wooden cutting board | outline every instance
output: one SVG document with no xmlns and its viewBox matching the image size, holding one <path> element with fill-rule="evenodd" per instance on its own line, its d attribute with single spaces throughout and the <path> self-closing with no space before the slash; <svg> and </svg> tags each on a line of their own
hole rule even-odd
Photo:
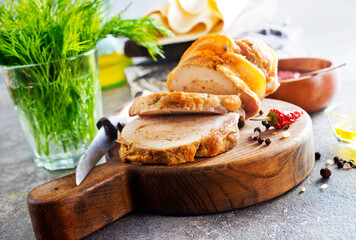
<svg viewBox="0 0 356 240">
<path fill-rule="evenodd" d="M 172 215 L 189 215 L 206 214 L 227 211 L 248 206 L 274 198 L 288 191 L 300 183 L 310 172 L 314 164 L 314 148 L 312 132 L 312 122 L 306 111 L 288 130 L 292 135 L 288 138 L 282 139 L 282 130 L 271 129 L 262 133 L 262 137 L 269 138 L 273 141 L 269 146 L 252 141 L 249 137 L 260 123 L 248 121 L 245 126 L 240 132 L 240 144 L 230 151 L 211 158 L 199 158 L 193 163 L 171 166 L 146 166 L 124 163 L 118 159 L 118 152 L 119 146 L 115 145 L 107 154 L 108 162 L 94 168 L 80 186 L 76 186 L 74 174 L 43 184 L 32 190 L 27 199 L 28 207 L 36 237 L 40 239 L 80 239 L 108 224 L 133 211 L 146 211 Z M 277 100 L 265 99 L 262 104 L 262 108 L 266 115 L 269 110 L 274 107 L 284 110 L 301 110 L 297 106 Z"/>
</svg>

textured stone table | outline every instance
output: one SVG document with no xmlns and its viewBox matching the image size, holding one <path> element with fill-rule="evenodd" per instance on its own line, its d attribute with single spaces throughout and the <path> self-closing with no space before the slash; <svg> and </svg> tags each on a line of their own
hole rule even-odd
<svg viewBox="0 0 356 240">
<path fill-rule="evenodd" d="M 330 179 L 326 181 L 322 180 L 319 174 L 320 168 L 325 166 L 326 160 L 336 155 L 347 158 L 346 154 L 352 154 L 356 159 L 356 152 L 341 152 L 341 145 L 334 139 L 325 115 L 322 111 L 312 114 L 315 145 L 315 150 L 322 153 L 321 160 L 317 161 L 311 174 L 297 187 L 279 197 L 257 205 L 233 211 L 208 215 L 179 217 L 145 213 L 132 213 L 105 227 L 86 239 L 356 239 L 356 169 L 340 170 L 335 166 L 331 166 L 333 173 Z M 25 140 L 4 83 L 0 80 L 0 239 L 35 239 L 26 205 L 26 194 L 40 184 L 73 172 L 73 170 L 51 172 L 34 166 L 29 148 Z M 356 24 L 354 12 L 356 4 L 350 1 L 304 1 L 280 1 L 281 15 L 290 16 L 292 28 L 304 27 L 304 31 L 297 41 L 292 43 L 295 47 L 306 51 L 308 55 L 329 58 L 340 62 L 345 60 L 349 65 L 340 71 L 342 85 L 333 101 L 334 102 L 356 94 L 356 49 L 354 43 L 356 36 Z M 130 96 L 127 86 L 103 92 L 104 114 L 110 113 Z M 328 188 L 320 191 L 320 185 L 328 183 Z M 300 193 L 302 187 L 306 187 L 306 192 Z M 293 57 L 299 53 L 294 52 Z"/>
</svg>

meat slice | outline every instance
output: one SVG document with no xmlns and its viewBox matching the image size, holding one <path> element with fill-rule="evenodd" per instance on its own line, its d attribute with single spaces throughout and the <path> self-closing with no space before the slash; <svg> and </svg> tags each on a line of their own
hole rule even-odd
<svg viewBox="0 0 356 240">
<path fill-rule="evenodd" d="M 238 113 L 229 113 L 222 115 L 191 115 L 171 116 L 139 117 L 126 125 L 122 131 L 121 136 L 118 141 L 121 145 L 119 152 L 121 160 L 125 162 L 132 162 L 146 164 L 163 164 L 168 165 L 177 164 L 194 161 L 194 157 L 207 157 L 214 156 L 232 149 L 238 143 L 239 134 L 237 125 L 239 117 Z"/>
<path fill-rule="evenodd" d="M 172 71 L 168 77 L 167 84 L 169 91 L 179 91 L 188 92 L 205 93 L 221 95 L 227 94 L 228 95 L 238 95 L 242 101 L 242 107 L 246 113 L 246 118 L 256 115 L 259 110 L 260 104 L 260 99 L 248 86 L 244 81 L 240 78 L 228 67 L 223 64 L 216 64 L 213 58 L 202 57 L 194 58 L 184 64 L 179 65 L 174 69 Z"/>
<path fill-rule="evenodd" d="M 247 118 L 251 117 L 258 112 L 260 105 L 260 99 L 273 92 L 278 88 L 279 84 L 276 77 L 277 71 L 277 59 L 272 49 L 259 40 L 249 39 L 238 41 L 233 41 L 224 35 L 212 34 L 199 39 L 192 44 L 183 55 L 177 67 L 172 70 L 167 79 L 167 86 L 170 91 L 199 92 L 214 94 L 235 94 L 239 95 L 242 101 L 242 108 L 245 110 Z"/>
<path fill-rule="evenodd" d="M 131 107 L 129 112 L 130 116 L 141 115 L 139 116 L 158 115 L 185 114 L 225 114 L 229 112 L 235 112 L 239 111 L 241 104 L 240 98 L 236 95 L 214 95 L 203 93 L 194 93 L 174 92 L 169 93 L 158 93 L 136 98 Z"/>
</svg>

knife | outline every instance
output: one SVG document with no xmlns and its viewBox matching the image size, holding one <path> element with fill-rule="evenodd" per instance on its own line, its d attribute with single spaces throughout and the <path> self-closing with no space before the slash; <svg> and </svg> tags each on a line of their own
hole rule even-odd
<svg viewBox="0 0 356 240">
<path fill-rule="evenodd" d="M 122 129 L 124 125 L 136 118 L 138 116 L 130 117 L 129 114 L 129 108 L 131 107 L 133 100 L 131 100 L 123 105 L 116 113 L 107 118 L 102 118 L 98 121 L 97 126 L 99 129 L 93 140 L 87 149 L 80 158 L 79 162 L 76 169 L 76 184 L 79 185 L 85 178 L 90 172 L 98 162 L 109 150 L 113 146 L 117 139 L 119 133 Z M 151 92 L 144 90 L 135 94 L 135 98 L 141 96 L 149 95 Z"/>
</svg>

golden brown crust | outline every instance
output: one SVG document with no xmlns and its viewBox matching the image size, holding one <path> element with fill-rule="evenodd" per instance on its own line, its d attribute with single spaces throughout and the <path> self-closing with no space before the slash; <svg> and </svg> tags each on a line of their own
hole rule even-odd
<svg viewBox="0 0 356 240">
<path fill-rule="evenodd" d="M 193 56 L 196 55 L 197 52 L 202 51 L 204 56 L 220 56 L 226 52 L 233 52 L 236 48 L 236 44 L 231 39 L 224 35 L 216 34 L 211 34 L 204 37 L 202 37 L 196 40 L 186 51 L 181 58 L 181 61 L 184 61 L 184 59 L 188 59 Z"/>
<path fill-rule="evenodd" d="M 215 156 L 223 152 L 226 152 L 230 150 L 236 146 L 238 142 L 239 136 L 239 131 L 237 125 L 238 124 L 231 123 L 227 124 L 226 124 L 224 128 L 219 131 L 216 131 L 213 135 L 208 138 L 207 138 L 200 142 L 200 145 L 196 153 L 197 158 L 198 157 L 208 157 Z"/>
<path fill-rule="evenodd" d="M 262 41 L 257 39 L 249 38 L 244 38 L 246 39 L 236 40 L 235 42 L 237 46 L 235 53 L 243 55 L 248 60 L 260 68 L 264 73 L 266 77 L 268 87 L 266 91 L 266 96 L 276 91 L 279 86 L 277 71 L 278 64 L 278 60 L 274 51 Z"/>
<path fill-rule="evenodd" d="M 194 93 L 174 92 L 169 93 L 158 93 L 136 98 L 129 111 L 130 116 L 141 115 L 139 116 L 150 115 L 184 114 L 204 113 L 224 114 L 228 112 L 234 112 L 238 111 L 241 105 L 241 99 L 236 95 L 214 95 L 203 93 Z"/>
<path fill-rule="evenodd" d="M 134 144 L 122 144 L 119 151 L 119 155 L 123 162 L 129 162 L 145 164 L 171 165 L 184 163 L 189 162 L 193 162 L 196 151 L 199 146 L 198 142 L 187 145 L 166 150 L 148 149 L 138 147 Z"/>
</svg>

